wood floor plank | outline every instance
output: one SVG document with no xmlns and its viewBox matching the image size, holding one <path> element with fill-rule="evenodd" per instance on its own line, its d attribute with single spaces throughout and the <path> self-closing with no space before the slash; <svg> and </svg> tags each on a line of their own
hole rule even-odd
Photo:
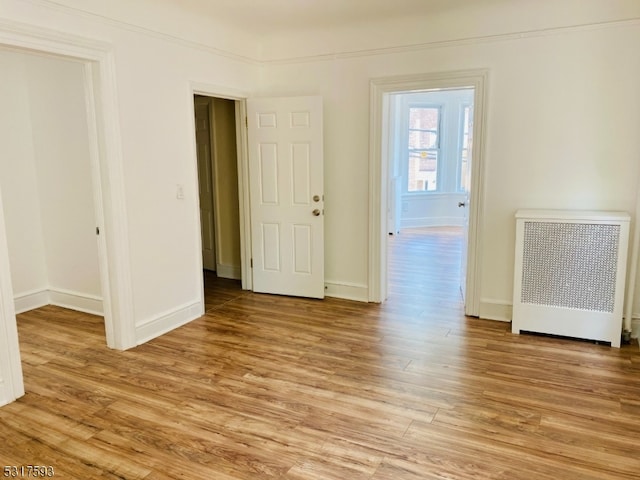
<svg viewBox="0 0 640 480">
<path fill-rule="evenodd" d="M 561 445 L 542 441 L 543 446 L 549 447 L 548 451 L 537 449 L 541 444 L 533 441 L 531 446 L 517 444 L 518 436 L 512 434 L 507 437 L 513 442 L 503 442 L 504 438 L 494 433 L 472 431 L 468 429 L 444 427 L 440 425 L 415 422 L 406 434 L 406 441 L 414 446 L 408 458 L 418 463 L 427 462 L 429 472 L 432 467 L 438 468 L 440 463 L 449 466 L 448 462 L 439 462 L 434 465 L 431 457 L 435 452 L 439 457 L 454 461 L 451 457 L 447 457 L 446 452 L 455 452 L 456 465 L 471 465 L 480 472 L 479 478 L 513 478 L 523 480 L 533 478 L 555 479 L 610 478 L 634 478 L 620 472 L 613 471 L 608 463 L 588 466 L 581 460 L 566 455 L 568 448 L 556 450 L 552 447 L 564 447 Z M 481 468 L 481 459 L 491 459 L 491 465 Z M 445 474 L 450 476 L 452 471 Z"/>
<path fill-rule="evenodd" d="M 205 316 L 125 353 L 107 349 L 102 318 L 49 305 L 17 316 L 27 395 L 0 410 L 0 465 L 52 464 L 56 479 L 223 480 L 532 480 L 607 480 L 640 479 L 640 352 L 635 344 L 616 349 L 577 340 L 510 334 L 510 324 L 465 317 L 458 286 L 462 235 L 459 228 L 408 229 L 390 238 L 389 299 L 380 305 L 330 298 L 319 300 L 255 294 L 241 290 L 239 282 L 205 273 Z"/>
</svg>

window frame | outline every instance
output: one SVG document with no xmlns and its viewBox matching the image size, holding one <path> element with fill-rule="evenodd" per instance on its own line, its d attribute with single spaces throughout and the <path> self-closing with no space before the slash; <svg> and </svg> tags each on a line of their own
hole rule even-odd
<svg viewBox="0 0 640 480">
<path fill-rule="evenodd" d="M 442 159 L 443 113 L 444 104 L 431 102 L 407 102 L 403 116 L 403 160 L 402 164 L 403 174 L 403 194 L 408 195 L 432 195 L 442 193 L 442 174 L 441 163 Z M 409 190 L 409 166 L 410 154 L 413 152 L 423 152 L 436 151 L 436 188 L 432 190 Z M 413 149 L 409 147 L 410 131 L 432 131 L 432 129 L 420 129 L 410 128 L 410 120 L 411 110 L 416 108 L 433 109 L 437 110 L 436 147 L 417 149 Z"/>
<path fill-rule="evenodd" d="M 465 125 L 465 110 L 469 108 L 469 113 L 468 120 L 469 128 L 467 132 L 468 140 L 467 149 L 467 165 L 472 164 L 471 153 L 472 155 L 473 125 L 474 103 L 473 100 L 469 102 L 461 102 L 459 109 L 458 142 L 457 154 L 456 177 L 456 187 L 455 191 L 462 194 L 468 190 L 462 184 L 462 153 L 464 149 Z"/>
</svg>

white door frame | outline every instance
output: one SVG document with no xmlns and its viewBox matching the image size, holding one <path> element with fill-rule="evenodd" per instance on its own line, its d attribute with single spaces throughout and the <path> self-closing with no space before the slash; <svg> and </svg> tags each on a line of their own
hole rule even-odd
<svg viewBox="0 0 640 480">
<path fill-rule="evenodd" d="M 96 226 L 101 231 L 97 238 L 107 346 L 123 350 L 137 345 L 133 309 L 123 174 L 115 79 L 115 65 L 111 48 L 109 44 L 18 22 L 2 19 L 0 23 L 0 47 L 19 52 L 32 53 L 78 61 L 83 65 L 91 164 Z M 0 320 L 8 333 L 16 330 L 16 324 L 12 284 L 8 267 L 0 269 Z M 23 387 L 17 335 L 8 347 L 19 356 L 12 363 L 12 376 L 15 399 L 23 393 Z M 0 241 L 0 258 L 8 258 L 4 217 L 0 214 L 0 233 L 3 237 Z"/>
<path fill-rule="evenodd" d="M 6 349 L 0 349 L 0 406 L 11 402 L 24 395 L 24 384 L 21 365 L 18 337 L 10 270 L 9 269 L 9 258 L 1 192 L 0 193 L 0 345 L 7 345 Z"/>
<path fill-rule="evenodd" d="M 253 286 L 252 279 L 251 258 L 251 232 L 249 207 L 250 203 L 249 190 L 249 165 L 247 144 L 246 105 L 248 93 L 226 87 L 191 81 L 187 92 L 190 117 L 188 121 L 191 126 L 193 140 L 192 145 L 193 171 L 195 175 L 192 179 L 195 191 L 198 191 L 197 164 L 197 151 L 195 141 L 194 94 L 236 101 L 235 103 L 237 163 L 238 172 L 239 212 L 240 234 L 241 280 L 242 290 L 252 290 Z M 204 312 L 204 288 L 202 270 L 202 258 L 199 259 L 195 273 L 200 284 L 202 312 Z M 202 252 L 201 227 L 199 219 L 197 222 L 198 230 L 195 235 L 198 244 L 196 250 Z M 199 216 L 199 201 L 198 199 L 195 212 Z"/>
<path fill-rule="evenodd" d="M 471 193 L 469 209 L 469 239 L 468 243 L 465 314 L 472 316 L 479 316 L 480 304 L 479 285 L 480 273 L 480 255 L 482 244 L 482 233 L 480 227 L 482 223 L 484 179 L 484 166 L 483 155 L 485 142 L 488 71 L 484 69 L 475 70 L 455 71 L 393 77 L 376 78 L 370 81 L 370 150 L 369 167 L 369 271 L 368 278 L 370 302 L 383 302 L 387 296 L 387 239 L 388 167 L 389 163 L 387 141 L 383 134 L 389 119 L 389 107 L 388 94 L 399 92 L 470 87 L 474 87 L 474 117 L 471 182 Z"/>
</svg>

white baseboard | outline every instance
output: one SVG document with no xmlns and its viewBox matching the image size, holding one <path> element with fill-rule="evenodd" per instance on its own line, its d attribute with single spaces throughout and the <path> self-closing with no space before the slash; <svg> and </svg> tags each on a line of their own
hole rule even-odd
<svg viewBox="0 0 640 480">
<path fill-rule="evenodd" d="M 48 289 L 43 289 L 39 290 L 35 290 L 14 295 L 14 301 L 15 313 L 18 314 L 26 312 L 50 304 L 50 297 Z"/>
<path fill-rule="evenodd" d="M 480 318 L 508 322 L 512 321 L 512 303 L 493 299 L 481 299 L 480 308 Z M 631 338 L 640 338 L 640 315 L 634 313 L 631 324 Z"/>
<path fill-rule="evenodd" d="M 329 297 L 339 298 L 364 302 L 368 302 L 368 288 L 366 285 L 332 282 L 325 281 L 325 295 Z"/>
<path fill-rule="evenodd" d="M 232 265 L 227 265 L 218 263 L 216 266 L 217 270 L 216 272 L 217 276 L 223 278 L 239 280 L 242 278 L 241 271 L 241 267 Z"/>
<path fill-rule="evenodd" d="M 102 298 L 97 296 L 67 290 L 55 289 L 46 289 L 36 290 L 15 295 L 14 300 L 16 314 L 21 313 L 48 305 L 54 305 L 69 309 L 102 316 L 104 313 Z"/>
<path fill-rule="evenodd" d="M 50 299 L 50 304 L 95 315 L 103 316 L 104 314 L 103 302 L 101 297 L 65 290 L 55 289 L 49 289 Z"/>
<path fill-rule="evenodd" d="M 165 313 L 136 325 L 136 338 L 137 346 L 145 343 L 202 316 L 204 313 L 204 307 L 202 302 L 198 301 L 184 306 L 175 310 Z"/>
<path fill-rule="evenodd" d="M 508 322 L 512 322 L 512 312 L 513 308 L 511 302 L 502 301 L 493 299 L 481 299 L 479 316 L 484 319 Z"/>
</svg>

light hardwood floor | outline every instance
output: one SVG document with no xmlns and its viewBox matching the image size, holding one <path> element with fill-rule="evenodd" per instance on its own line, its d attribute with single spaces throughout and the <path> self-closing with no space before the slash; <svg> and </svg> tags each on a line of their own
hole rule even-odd
<svg viewBox="0 0 640 480">
<path fill-rule="evenodd" d="M 616 349 L 579 341 L 511 334 L 509 324 L 463 317 L 458 286 L 459 234 L 455 229 L 409 230 L 391 238 L 390 299 L 381 306 L 334 299 L 310 300 L 241 292 L 237 282 L 208 278 L 205 316 L 173 332 L 127 352 L 111 351 L 105 345 L 102 318 L 49 306 L 19 316 L 19 331 L 27 395 L 0 410 L 0 465 L 53 465 L 56 479 L 277 479 L 290 480 L 561 479 L 602 480 L 640 478 L 640 354 L 637 345 Z"/>
</svg>

